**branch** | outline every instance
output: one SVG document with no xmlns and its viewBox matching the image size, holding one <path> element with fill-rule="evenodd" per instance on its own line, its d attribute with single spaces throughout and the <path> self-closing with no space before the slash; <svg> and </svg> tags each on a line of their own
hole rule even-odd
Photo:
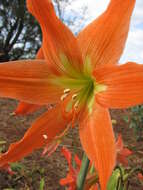
<svg viewBox="0 0 143 190">
<path fill-rule="evenodd" d="M 17 32 L 14 38 L 9 46 L 9 52 L 11 50 L 14 45 L 17 41 L 19 37 L 19 35 L 20 35 L 23 28 L 24 16 L 24 0 L 23 0 L 19 2 L 19 5 L 20 17 L 19 16 L 20 23 L 19 23 Z"/>
<path fill-rule="evenodd" d="M 15 23 L 14 24 L 11 28 L 11 29 L 8 34 L 7 39 L 6 38 L 4 49 L 8 51 L 10 50 L 7 50 L 7 47 L 9 47 L 9 43 L 13 35 L 13 33 L 16 29 L 19 21 L 19 18 L 17 18 Z"/>
<path fill-rule="evenodd" d="M 23 28 L 23 19 L 20 19 L 20 22 L 17 33 L 16 32 L 15 38 L 14 38 L 9 46 L 9 52 L 11 50 L 14 45 L 17 41 L 19 37 L 19 35 L 20 35 Z"/>
<path fill-rule="evenodd" d="M 62 20 L 63 20 L 62 15 L 60 4 L 59 0 L 55 0 L 57 6 L 58 14 L 59 18 Z"/>
</svg>

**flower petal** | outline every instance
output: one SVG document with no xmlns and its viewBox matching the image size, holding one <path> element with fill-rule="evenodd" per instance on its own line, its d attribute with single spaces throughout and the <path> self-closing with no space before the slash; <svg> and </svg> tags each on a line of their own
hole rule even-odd
<svg viewBox="0 0 143 190">
<path fill-rule="evenodd" d="M 60 110 L 60 106 L 57 106 L 45 113 L 34 122 L 32 126 L 28 130 L 25 134 L 23 138 L 19 141 L 10 145 L 8 151 L 0 156 L 0 167 L 2 167 L 7 164 L 13 162 L 15 162 L 21 159 L 31 153 L 34 149 L 38 149 L 50 142 L 66 128 L 67 122 L 67 121 L 63 119 Z M 47 136 L 47 138 L 43 138 L 46 136 Z M 56 114 L 56 118 L 55 120 L 55 116 Z"/>
<path fill-rule="evenodd" d="M 61 152 L 63 154 L 67 161 L 69 166 L 72 167 L 72 162 L 71 164 L 72 158 L 71 152 L 67 149 L 68 148 L 62 147 Z"/>
<path fill-rule="evenodd" d="M 25 103 L 27 102 L 20 102 L 17 107 L 15 111 L 13 112 L 17 115 L 21 115 L 30 114 L 40 109 L 42 107 L 40 105 Z"/>
<path fill-rule="evenodd" d="M 97 105 L 94 105 L 92 113 L 84 118 L 80 123 L 80 137 L 82 145 L 90 160 L 94 163 L 99 175 L 99 179 L 101 187 L 102 190 L 105 190 L 109 178 L 111 174 L 115 164 L 116 152 L 114 136 L 112 125 L 108 110 L 103 108 L 96 104 Z"/>
<path fill-rule="evenodd" d="M 131 155 L 133 153 L 127 148 L 125 148 L 123 142 L 121 133 L 120 135 L 119 133 L 118 138 L 116 142 L 117 156 L 117 162 L 121 163 L 125 166 L 128 166 L 128 162 L 127 157 Z"/>
<path fill-rule="evenodd" d="M 17 107 L 15 111 L 13 112 L 17 115 L 20 115 L 33 113 L 35 111 L 41 108 L 41 106 L 40 105 L 25 103 L 27 102 L 20 102 Z M 37 59 L 44 59 L 44 56 L 42 48 L 40 48 L 36 56 Z"/>
<path fill-rule="evenodd" d="M 132 153 L 128 148 L 124 148 L 122 151 L 117 154 L 117 161 L 118 163 L 122 163 L 123 166 L 127 167 L 128 165 L 128 161 L 127 157 L 131 155 Z"/>
<path fill-rule="evenodd" d="M 117 152 L 119 152 L 123 150 L 124 146 L 122 138 L 122 136 L 123 135 L 119 134 L 116 142 L 116 146 Z"/>
<path fill-rule="evenodd" d="M 41 0 L 43 1 L 35 0 L 27 0 L 27 7 L 29 11 L 30 12 L 34 15 L 39 22 L 42 30 L 43 36 L 43 41 L 42 45 L 45 58 L 49 60 L 49 63 L 51 63 L 51 67 L 53 67 L 53 62 L 56 67 L 57 65 L 57 69 L 60 73 L 67 72 L 65 68 L 64 67 L 66 62 L 67 61 L 63 60 L 63 55 L 67 57 L 69 64 L 74 66 L 76 69 L 80 70 L 82 63 L 81 53 L 79 51 L 77 40 L 70 30 L 59 20 L 55 13 L 53 5 L 51 1 L 52 0 Z"/>
<path fill-rule="evenodd" d="M 60 96 L 62 95 L 62 89 L 58 89 L 60 88 L 56 86 L 53 86 L 50 82 L 51 71 L 50 70 L 48 64 L 44 61 L 40 60 L 32 61 L 26 61 L 22 60 L 24 61 L 17 61 L 0 64 L 0 97 L 8 97 L 17 99 L 25 102 L 42 105 L 42 104 L 46 104 L 56 102 L 60 100 Z"/>
<path fill-rule="evenodd" d="M 80 32 L 78 36 L 78 40 L 80 45 L 84 61 L 87 55 L 91 58 L 92 63 L 95 68 L 96 65 L 105 64 L 114 64 L 118 62 L 123 51 L 125 43 L 128 33 L 130 21 L 131 16 L 135 2 L 135 0 L 111 0 L 109 5 L 106 11 L 99 17 L 90 24 L 82 31 Z"/>
<path fill-rule="evenodd" d="M 94 75 L 96 77 L 96 81 L 99 83 L 103 84 L 107 87 L 106 91 L 100 93 L 96 95 L 96 98 L 97 102 L 103 106 L 111 108 L 125 108 L 139 104 L 143 104 L 143 65 L 134 63 L 126 63 L 128 64 L 120 65 L 112 65 L 100 68 L 95 70 Z"/>
<path fill-rule="evenodd" d="M 36 58 L 37 59 L 44 59 L 44 55 L 42 47 L 41 47 L 37 53 Z"/>
<path fill-rule="evenodd" d="M 68 173 L 67 177 L 62 179 L 60 179 L 60 185 L 65 186 L 66 185 L 73 186 L 73 182 L 75 184 L 74 178 L 72 177 L 73 176 Z"/>
</svg>

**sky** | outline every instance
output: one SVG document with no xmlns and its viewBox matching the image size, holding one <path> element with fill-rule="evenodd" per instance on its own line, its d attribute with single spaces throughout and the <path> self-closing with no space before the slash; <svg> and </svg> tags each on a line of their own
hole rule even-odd
<svg viewBox="0 0 143 190">
<path fill-rule="evenodd" d="M 132 61 L 143 64 L 143 0 L 136 0 L 136 5 L 133 14 L 131 22 L 130 30 L 124 52 L 121 58 L 120 62 L 123 63 L 130 61 Z M 109 0 L 77 0 L 72 4 L 72 8 L 76 10 L 74 11 L 78 11 L 80 10 L 82 6 L 87 6 L 87 11 L 85 17 L 86 19 L 85 26 L 93 20 L 103 12 L 106 8 L 109 2 Z"/>
</svg>

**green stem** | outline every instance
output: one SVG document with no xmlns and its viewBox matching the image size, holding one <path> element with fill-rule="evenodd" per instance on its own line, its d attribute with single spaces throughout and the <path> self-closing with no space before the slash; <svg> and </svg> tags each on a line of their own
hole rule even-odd
<svg viewBox="0 0 143 190">
<path fill-rule="evenodd" d="M 84 153 L 82 161 L 81 167 L 77 180 L 77 190 L 83 190 L 84 186 L 84 184 L 88 170 L 90 161 L 89 160 L 85 153 Z"/>
</svg>

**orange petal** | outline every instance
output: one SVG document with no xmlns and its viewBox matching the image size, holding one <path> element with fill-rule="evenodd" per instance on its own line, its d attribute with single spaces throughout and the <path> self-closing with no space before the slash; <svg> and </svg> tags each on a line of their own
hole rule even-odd
<svg viewBox="0 0 143 190">
<path fill-rule="evenodd" d="M 97 82 L 103 84 L 107 87 L 106 91 L 100 93 L 96 95 L 96 99 L 98 103 L 106 107 L 115 108 L 125 108 L 139 104 L 143 104 L 143 65 L 134 63 L 126 63 L 128 64 L 120 65 L 113 65 L 107 66 L 103 68 L 96 69 L 94 73 Z"/>
<path fill-rule="evenodd" d="M 93 185 L 90 189 L 91 190 L 99 190 L 98 185 L 99 184 L 97 184 Z"/>
<path fill-rule="evenodd" d="M 99 17 L 90 24 L 82 31 L 80 32 L 78 36 L 78 40 L 80 45 L 83 57 L 84 60 L 86 56 L 92 57 L 91 58 L 91 60 L 94 67 L 97 65 L 104 64 L 114 64 L 118 62 L 123 51 L 125 43 L 127 38 L 131 16 L 135 2 L 135 0 L 111 0 L 109 5 L 106 11 Z"/>
<path fill-rule="evenodd" d="M 127 148 L 122 148 L 124 149 L 117 154 L 117 159 L 118 163 L 122 163 L 122 165 L 126 167 L 127 165 L 128 167 L 128 161 L 127 157 L 131 155 L 133 153 Z"/>
<path fill-rule="evenodd" d="M 93 112 L 89 115 L 84 118 L 83 119 L 80 123 L 80 137 L 82 145 L 90 160 L 94 163 L 99 175 L 99 179 L 101 187 L 102 190 L 106 190 L 106 186 L 115 164 L 116 152 L 114 135 L 112 127 L 112 124 L 108 110 L 103 108 L 96 104 L 93 108 Z"/>
<path fill-rule="evenodd" d="M 31 104 L 24 102 L 20 102 L 17 107 L 15 111 L 14 111 L 16 115 L 18 115 L 29 114 L 39 109 L 40 109 L 41 106 L 35 104 Z M 44 59 L 44 56 L 42 48 L 40 48 L 36 56 L 37 59 Z"/>
<path fill-rule="evenodd" d="M 138 179 L 142 181 L 143 181 L 143 174 L 142 173 L 138 173 Z"/>
<path fill-rule="evenodd" d="M 31 153 L 34 149 L 38 149 L 46 144 L 51 142 L 55 137 L 55 136 L 60 134 L 66 127 L 67 123 L 62 117 L 60 110 L 60 106 L 57 106 L 45 113 L 34 122 L 32 126 L 28 130 L 25 134 L 23 138 L 19 141 L 15 143 L 11 144 L 7 152 L 1 155 L 0 160 L 0 167 L 1 167 L 9 163 L 18 161 L 19 160 Z M 47 138 L 44 137 L 47 136 Z M 56 120 L 55 118 L 56 115 Z"/>
<path fill-rule="evenodd" d="M 133 153 L 127 148 L 125 148 L 123 142 L 121 133 L 120 135 L 119 133 L 118 138 L 116 142 L 117 156 L 117 160 L 118 162 L 123 164 L 124 166 L 128 166 L 128 162 L 127 157 L 131 155 Z"/>
<path fill-rule="evenodd" d="M 44 59 L 44 55 L 43 50 L 41 47 L 37 53 L 36 58 L 37 59 Z"/>
<path fill-rule="evenodd" d="M 23 115 L 32 113 L 36 111 L 42 107 L 40 105 L 25 103 L 27 102 L 20 102 L 17 107 L 15 111 L 13 112 L 17 115 Z"/>
<path fill-rule="evenodd" d="M 49 79 L 51 72 L 48 65 L 45 61 L 40 60 L 32 61 L 26 61 L 22 60 L 24 61 L 17 61 L 0 64 L 0 97 L 8 97 L 17 99 L 26 102 L 36 104 L 46 104 L 59 101 L 62 94 L 62 90 L 57 87 L 50 84 Z"/>
<path fill-rule="evenodd" d="M 29 11 L 30 12 L 34 15 L 39 22 L 42 30 L 43 37 L 43 41 L 42 45 L 45 58 L 49 60 L 49 63 L 51 63 L 51 67 L 53 66 L 52 64 L 58 65 L 57 70 L 61 73 L 66 72 L 66 71 L 63 65 L 66 63 L 61 62 L 61 58 L 60 56 L 64 54 L 68 59 L 69 63 L 79 70 L 82 64 L 81 54 L 80 54 L 77 41 L 75 37 L 72 33 L 58 18 L 55 13 L 53 5 L 51 1 L 52 0 L 41 0 L 43 1 L 35 0 L 27 0 L 27 7 Z"/>
<path fill-rule="evenodd" d="M 116 146 L 117 152 L 119 152 L 123 150 L 124 146 L 122 138 L 122 136 L 123 135 L 119 134 L 116 142 Z"/>
</svg>

